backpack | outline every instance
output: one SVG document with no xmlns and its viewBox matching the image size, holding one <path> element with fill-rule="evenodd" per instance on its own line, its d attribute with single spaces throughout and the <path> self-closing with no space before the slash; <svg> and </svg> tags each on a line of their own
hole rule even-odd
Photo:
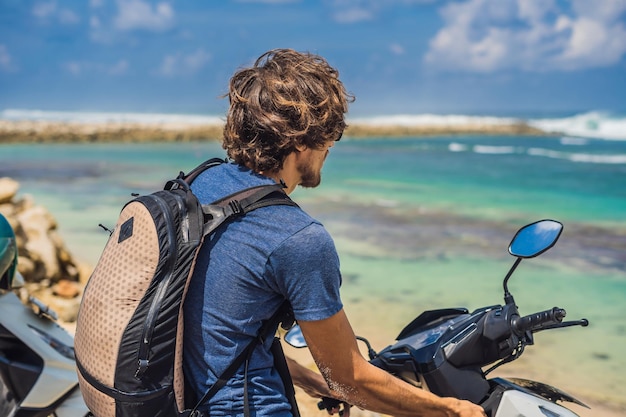
<svg viewBox="0 0 626 417">
<path fill-rule="evenodd" d="M 182 373 L 182 343 L 183 321 L 182 306 L 194 267 L 197 253 L 204 239 L 221 225 L 256 208 L 279 204 L 296 205 L 284 192 L 281 184 L 264 185 L 243 190 L 208 205 L 201 205 L 190 189 L 191 183 L 201 172 L 226 161 L 214 158 L 205 162 L 186 175 L 181 172 L 177 178 L 167 182 L 163 190 L 136 197 L 124 205 L 116 225 L 85 288 L 79 311 L 75 336 L 75 350 L 80 390 L 89 409 L 96 417 L 170 417 L 182 415 L 198 415 L 196 408 L 213 395 L 234 373 L 266 334 L 260 334 L 231 365 L 191 411 L 185 407 L 184 380 Z M 267 333 L 281 318 L 278 311 L 260 333 Z"/>
</svg>

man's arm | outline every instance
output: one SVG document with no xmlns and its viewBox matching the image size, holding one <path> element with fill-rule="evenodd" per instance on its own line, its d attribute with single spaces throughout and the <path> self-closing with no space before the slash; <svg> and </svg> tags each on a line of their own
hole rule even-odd
<svg viewBox="0 0 626 417">
<path fill-rule="evenodd" d="M 311 370 L 303 366 L 294 360 L 288 357 L 285 357 L 293 383 L 300 388 L 311 397 L 319 399 L 323 397 L 332 398 L 332 393 L 323 377 L 318 373 Z M 349 417 L 350 413 L 350 404 L 343 403 L 332 409 L 328 410 L 330 415 L 337 413 L 343 408 L 342 417 Z"/>
<path fill-rule="evenodd" d="M 331 397 L 332 394 L 324 378 L 319 374 L 301 365 L 297 362 L 289 357 L 285 357 L 293 383 L 297 386 L 304 390 L 306 394 L 314 398 Z"/>
<path fill-rule="evenodd" d="M 486 417 L 482 408 L 469 402 L 452 398 L 442 398 L 404 382 L 371 364 L 363 358 L 358 348 L 355 336 L 344 311 L 343 309 L 328 319 L 316 321 L 298 321 L 310 351 L 319 369 L 330 388 L 331 396 L 364 409 L 398 417 L 406 416 L 451 417 Z"/>
</svg>

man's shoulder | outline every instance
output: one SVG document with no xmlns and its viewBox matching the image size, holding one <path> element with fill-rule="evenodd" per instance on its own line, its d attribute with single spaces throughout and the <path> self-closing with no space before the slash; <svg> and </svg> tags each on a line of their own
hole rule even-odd
<svg viewBox="0 0 626 417">
<path fill-rule="evenodd" d="M 223 163 L 223 164 L 207 169 L 198 176 L 191 185 L 191 188 L 202 204 L 207 204 L 245 189 L 261 185 L 274 183 L 271 179 L 257 174 L 245 167 L 234 163 Z"/>
<path fill-rule="evenodd" d="M 192 189 L 202 204 L 209 204 L 215 201 L 245 189 L 258 186 L 275 184 L 274 180 L 258 174 L 244 166 L 232 163 L 225 163 L 206 170 L 196 178 L 192 185 Z M 281 234 L 293 234 L 306 228 L 315 233 L 325 233 L 322 224 L 298 206 L 277 204 L 253 210 L 247 217 L 257 218 L 262 217 L 266 227 L 268 222 L 279 225 Z"/>
</svg>

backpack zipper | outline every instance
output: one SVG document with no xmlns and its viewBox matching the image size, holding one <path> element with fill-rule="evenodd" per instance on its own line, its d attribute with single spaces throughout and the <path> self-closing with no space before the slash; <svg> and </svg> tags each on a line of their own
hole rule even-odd
<svg viewBox="0 0 626 417">
<path fill-rule="evenodd" d="M 149 366 L 149 350 L 154 329 L 157 315 L 162 303 L 172 277 L 173 270 L 175 266 L 175 257 L 170 254 L 168 260 L 166 267 L 166 274 L 159 284 L 149 310 L 142 332 L 138 355 L 138 367 L 134 377 L 141 378 Z M 148 195 L 149 198 L 157 203 L 164 215 L 168 230 L 167 234 L 170 245 L 170 252 L 176 252 L 176 237 L 171 217 L 166 205 L 161 198 L 153 195 Z"/>
<path fill-rule="evenodd" d="M 182 239 L 184 243 L 188 243 L 190 239 L 189 233 L 190 227 L 189 216 L 188 216 L 186 204 L 179 199 L 177 199 L 177 203 L 179 207 L 181 214 L 182 219 L 181 222 Z"/>
</svg>

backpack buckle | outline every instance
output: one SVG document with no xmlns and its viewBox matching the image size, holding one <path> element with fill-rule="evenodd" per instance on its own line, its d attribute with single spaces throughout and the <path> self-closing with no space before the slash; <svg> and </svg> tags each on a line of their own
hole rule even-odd
<svg viewBox="0 0 626 417">
<path fill-rule="evenodd" d="M 138 367 L 136 371 L 135 376 L 137 378 L 141 378 L 147 369 L 149 365 L 149 360 L 145 359 L 139 359 L 138 362 Z"/>
<path fill-rule="evenodd" d="M 164 187 L 164 190 L 168 190 L 170 191 L 178 189 L 184 189 L 182 190 L 187 191 L 190 189 L 189 184 L 179 177 L 179 178 L 174 179 L 167 181 Z"/>
<path fill-rule="evenodd" d="M 228 205 L 232 211 L 233 216 L 239 216 L 243 214 L 244 214 L 244 210 L 241 204 L 238 200 L 232 200 L 230 201 L 229 201 Z"/>
</svg>

